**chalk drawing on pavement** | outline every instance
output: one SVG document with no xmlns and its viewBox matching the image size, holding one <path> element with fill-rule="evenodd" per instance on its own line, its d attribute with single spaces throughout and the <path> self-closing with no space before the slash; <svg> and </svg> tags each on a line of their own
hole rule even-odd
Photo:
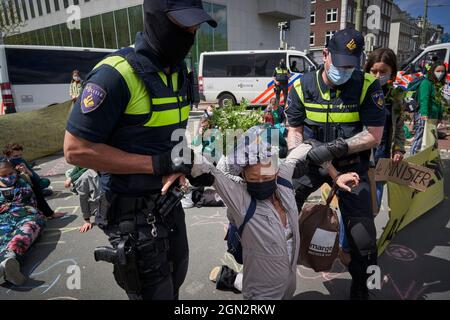
<svg viewBox="0 0 450 320">
<path fill-rule="evenodd" d="M 218 210 L 215 214 L 209 216 L 205 215 L 194 215 L 190 218 L 195 221 L 194 222 L 190 224 L 190 227 L 194 226 L 203 225 L 207 225 L 218 224 L 223 226 L 227 226 L 227 218 L 222 215 Z"/>
<path fill-rule="evenodd" d="M 411 249 L 405 246 L 401 245 L 390 244 L 386 249 L 386 254 L 391 257 L 397 260 L 406 262 L 413 261 L 418 258 L 417 257 L 417 253 Z"/>
</svg>

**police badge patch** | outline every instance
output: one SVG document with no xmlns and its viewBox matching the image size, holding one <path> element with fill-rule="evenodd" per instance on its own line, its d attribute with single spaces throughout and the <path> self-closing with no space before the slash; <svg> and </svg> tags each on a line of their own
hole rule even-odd
<svg viewBox="0 0 450 320">
<path fill-rule="evenodd" d="M 384 99 L 384 95 L 382 91 L 377 91 L 379 92 L 372 93 L 371 97 L 376 106 L 380 109 L 384 109 L 384 103 L 385 105 Z"/>
<path fill-rule="evenodd" d="M 84 114 L 91 112 L 95 110 L 99 107 L 106 97 L 106 93 L 104 89 L 97 85 L 93 83 L 88 83 L 85 87 L 82 94 L 81 101 L 80 106 L 81 104 L 81 109 Z"/>
</svg>

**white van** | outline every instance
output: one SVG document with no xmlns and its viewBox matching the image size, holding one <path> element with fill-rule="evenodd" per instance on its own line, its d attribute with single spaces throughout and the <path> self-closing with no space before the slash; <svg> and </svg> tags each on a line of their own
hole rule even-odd
<svg viewBox="0 0 450 320">
<path fill-rule="evenodd" d="M 450 83 L 449 65 L 450 55 L 450 43 L 443 43 L 429 46 L 422 50 L 420 50 L 413 55 L 401 65 L 400 70 L 397 75 L 396 84 L 404 88 L 406 88 L 411 81 L 415 78 L 419 76 L 423 75 L 423 70 L 427 64 L 432 64 L 434 60 L 441 61 L 445 64 L 447 69 L 447 73 L 446 77 L 447 83 Z"/>
<path fill-rule="evenodd" d="M 229 101 L 235 104 L 243 98 L 249 101 L 250 105 L 262 105 L 267 104 L 274 95 L 274 86 L 273 75 L 274 69 L 278 66 L 281 59 L 284 59 L 292 75 L 289 82 L 289 88 L 291 88 L 294 81 L 300 77 L 303 73 L 314 70 L 318 67 L 312 58 L 311 58 L 304 52 L 292 50 L 256 50 L 254 51 L 206 52 L 201 54 L 199 65 L 199 88 L 201 100 L 208 102 L 218 102 L 219 106 L 223 106 Z M 292 68 L 296 64 L 296 69 Z"/>
<path fill-rule="evenodd" d="M 6 110 L 14 109 L 18 112 L 29 111 L 70 100 L 69 87 L 73 70 L 78 69 L 83 79 L 99 61 L 114 50 L 90 48 L 35 46 L 0 45 L 0 87 L 1 91 L 0 98 L 0 114 L 4 114 Z"/>
</svg>

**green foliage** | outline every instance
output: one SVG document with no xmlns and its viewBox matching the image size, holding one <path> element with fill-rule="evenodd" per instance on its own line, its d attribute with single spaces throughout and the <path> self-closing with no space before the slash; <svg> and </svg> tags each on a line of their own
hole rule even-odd
<svg viewBox="0 0 450 320">
<path fill-rule="evenodd" d="M 218 107 L 214 107 L 212 117 L 210 121 L 211 126 L 218 129 L 222 131 L 228 129 L 241 129 L 245 131 L 254 126 L 263 124 L 263 111 L 259 110 L 247 110 L 248 102 L 247 100 L 243 99 L 239 105 L 232 105 L 230 104 L 222 108 Z"/>
</svg>

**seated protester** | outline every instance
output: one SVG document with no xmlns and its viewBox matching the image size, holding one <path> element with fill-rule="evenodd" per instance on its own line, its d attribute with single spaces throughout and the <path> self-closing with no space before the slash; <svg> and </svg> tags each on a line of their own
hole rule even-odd
<svg viewBox="0 0 450 320">
<path fill-rule="evenodd" d="M 241 238 L 243 253 L 243 277 L 242 292 L 245 299 L 291 299 L 296 289 L 296 272 L 300 241 L 298 225 L 298 211 L 292 186 L 292 176 L 297 165 L 302 169 L 307 169 L 307 155 L 312 146 L 303 144 L 292 150 L 284 162 L 276 169 L 272 163 L 262 163 L 275 154 L 273 148 L 261 139 L 261 127 L 253 127 L 247 132 L 248 142 L 238 146 L 234 157 L 230 157 L 232 166 L 240 167 L 245 184 L 236 183 L 224 173 L 215 167 L 205 159 L 199 164 L 197 160 L 191 172 L 194 179 L 208 173 L 214 177 L 213 185 L 228 207 L 228 212 L 233 215 L 232 219 L 238 227 L 242 224 L 246 213 L 251 204 L 256 206 L 255 213 L 245 226 Z M 337 182 L 339 186 L 352 182 L 357 183 L 354 173 L 338 176 Z M 261 157 L 251 150 L 247 152 L 242 150 L 252 149 L 258 140 L 262 150 L 272 149 L 269 154 Z"/>
<path fill-rule="evenodd" d="M 12 143 L 5 146 L 3 152 L 4 156 L 11 162 L 16 166 L 23 163 L 32 174 L 35 181 L 38 181 L 38 185 L 41 190 L 43 190 L 43 196 L 50 196 L 53 192 L 50 187 L 50 180 L 47 178 L 42 178 L 33 170 L 31 165 L 23 157 L 23 146 L 16 143 Z"/>
<path fill-rule="evenodd" d="M 55 211 L 51 209 L 43 194 L 43 190 L 39 186 L 39 181 L 30 171 L 25 165 L 26 164 L 22 163 L 18 165 L 17 164 L 16 168 L 25 178 L 26 176 L 27 181 L 31 186 L 36 199 L 37 205 L 38 210 L 47 218 L 47 220 L 59 218 L 67 214 L 67 212 L 63 212 Z"/>
<path fill-rule="evenodd" d="M 276 126 L 279 125 L 284 125 L 286 121 L 286 116 L 284 110 L 284 108 L 278 104 L 276 98 L 271 98 L 269 102 L 269 106 L 267 108 L 265 112 L 271 114 L 273 120 L 271 124 Z"/>
<path fill-rule="evenodd" d="M 26 253 L 38 236 L 45 222 L 44 218 L 37 208 L 37 204 L 31 186 L 24 179 L 20 177 L 13 164 L 6 160 L 0 160 L 0 186 L 1 190 L 0 197 L 0 281 L 5 280 L 15 285 L 23 285 L 26 281 L 26 277 L 21 273 L 19 259 Z"/>
<path fill-rule="evenodd" d="M 70 172 L 68 177 L 64 184 L 65 188 L 72 188 L 72 191 L 79 195 L 80 206 L 83 218 L 85 222 L 79 230 L 82 234 L 92 229 L 93 225 L 91 222 L 91 216 L 95 216 L 97 214 L 98 210 L 100 195 L 99 177 L 96 171 L 79 167 L 74 167 Z"/>
<path fill-rule="evenodd" d="M 274 118 L 272 114 L 272 107 L 273 106 L 269 105 L 264 112 L 264 123 L 268 124 L 272 126 L 274 125 Z"/>
</svg>

